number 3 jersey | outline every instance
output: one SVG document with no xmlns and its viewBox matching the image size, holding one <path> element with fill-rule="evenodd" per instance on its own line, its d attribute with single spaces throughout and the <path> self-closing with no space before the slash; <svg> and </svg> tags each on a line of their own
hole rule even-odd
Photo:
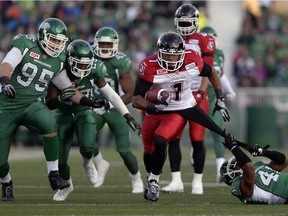
<svg viewBox="0 0 288 216">
<path fill-rule="evenodd" d="M 142 79 L 147 81 L 167 90 L 169 92 L 172 99 L 169 103 L 169 106 L 166 107 L 164 111 L 182 110 L 193 107 L 196 103 L 195 99 L 191 93 L 191 84 L 195 78 L 195 77 L 199 75 L 203 67 L 203 62 L 200 56 L 196 51 L 192 50 L 186 50 L 185 55 L 184 62 L 181 68 L 177 71 L 169 72 L 161 67 L 160 66 L 157 61 L 157 54 L 148 57 L 142 61 L 139 65 L 138 76 Z"/>
<path fill-rule="evenodd" d="M 43 100 L 47 93 L 47 89 L 48 85 L 51 81 L 59 72 L 63 70 L 66 58 L 66 54 L 64 53 L 55 58 L 48 56 L 45 52 L 41 50 L 36 40 L 32 39 L 30 36 L 21 34 L 15 36 L 10 44 L 15 48 L 19 49 L 23 57 L 20 63 L 14 69 L 11 78 L 11 83 L 14 87 L 17 93 L 15 99 L 11 99 L 4 96 L 5 95 L 0 94 L 0 111 L 5 112 L 9 111 L 10 112 L 19 112 L 19 110 L 24 108 L 36 101 Z"/>
<path fill-rule="evenodd" d="M 285 203 L 288 198 L 288 174 L 276 171 L 265 165 L 262 161 L 259 161 L 254 164 L 255 170 L 255 178 L 254 189 L 252 197 L 246 198 L 241 194 L 240 185 L 242 179 L 242 175 L 236 178 L 233 182 L 231 186 L 231 193 L 245 203 L 264 204 L 281 204 Z"/>
</svg>

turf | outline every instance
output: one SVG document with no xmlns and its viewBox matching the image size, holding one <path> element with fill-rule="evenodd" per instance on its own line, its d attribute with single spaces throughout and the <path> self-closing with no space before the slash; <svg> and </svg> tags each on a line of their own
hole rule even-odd
<svg viewBox="0 0 288 216">
<path fill-rule="evenodd" d="M 160 193 L 160 199 L 156 202 L 151 202 L 144 200 L 143 194 L 132 194 L 130 180 L 127 169 L 125 168 L 119 155 L 112 149 L 102 149 L 102 153 L 105 158 L 111 162 L 111 167 L 108 173 L 104 186 L 98 189 L 93 188 L 88 182 L 81 164 L 81 159 L 77 149 L 72 149 L 69 161 L 74 185 L 75 189 L 70 195 L 65 202 L 53 202 L 52 198 L 54 194 L 49 185 L 47 176 L 45 160 L 41 149 L 19 150 L 12 149 L 10 160 L 11 173 L 14 183 L 14 188 L 15 202 L 0 202 L 0 216 L 16 216 L 20 215 L 35 216 L 44 216 L 93 215 L 176 215 L 180 216 L 187 215 L 274 215 L 287 215 L 287 207 L 283 205 L 276 205 L 272 206 L 264 205 L 247 205 L 243 204 L 231 195 L 228 187 L 223 184 L 215 184 L 215 157 L 212 149 L 208 149 L 204 175 L 204 195 L 191 195 L 191 182 L 192 176 L 191 167 L 188 161 L 189 148 L 183 148 L 182 177 L 184 183 L 185 189 L 184 193 L 176 193 L 170 194 Z M 166 162 L 160 182 L 160 186 L 166 185 L 170 179 L 169 163 Z M 142 160 L 142 148 L 133 150 L 138 158 L 143 181 L 145 182 L 145 172 Z M 231 155 L 226 152 L 227 158 Z"/>
</svg>

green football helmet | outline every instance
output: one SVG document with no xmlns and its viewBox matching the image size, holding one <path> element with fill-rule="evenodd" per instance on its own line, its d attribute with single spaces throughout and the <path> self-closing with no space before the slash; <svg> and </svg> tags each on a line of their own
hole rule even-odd
<svg viewBox="0 0 288 216">
<path fill-rule="evenodd" d="M 107 27 L 101 27 L 96 33 L 94 39 L 94 44 L 95 50 L 94 48 L 95 53 L 98 57 L 106 59 L 107 58 L 111 58 L 117 54 L 118 52 L 119 36 L 117 32 L 113 28 Z M 102 47 L 101 43 L 111 43 L 111 46 L 107 47 Z"/>
<path fill-rule="evenodd" d="M 55 18 L 48 18 L 43 21 L 40 25 L 38 31 L 37 37 L 40 45 L 42 49 L 46 52 L 46 54 L 52 57 L 58 57 L 63 50 L 65 49 L 67 41 L 68 41 L 67 32 L 67 28 L 65 24 L 59 19 Z"/>
<path fill-rule="evenodd" d="M 82 78 L 88 76 L 90 73 L 93 65 L 94 57 L 93 49 L 89 43 L 84 40 L 80 39 L 78 39 L 73 41 L 68 45 L 67 50 L 67 55 L 68 69 L 72 74 L 78 78 Z"/>
<path fill-rule="evenodd" d="M 234 157 L 230 157 L 232 158 L 227 159 L 222 165 L 220 169 L 220 174 L 222 179 L 226 184 L 230 186 L 235 178 L 240 175 L 242 174 L 242 170 L 236 168 L 237 164 L 236 158 Z"/>
</svg>

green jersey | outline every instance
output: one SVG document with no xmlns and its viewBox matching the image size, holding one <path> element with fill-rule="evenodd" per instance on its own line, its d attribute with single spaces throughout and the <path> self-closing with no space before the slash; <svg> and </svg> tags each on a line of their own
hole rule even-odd
<svg viewBox="0 0 288 216">
<path fill-rule="evenodd" d="M 214 54 L 214 61 L 213 66 L 216 71 L 219 78 L 223 75 L 224 71 L 224 62 L 225 60 L 223 51 L 217 48 Z M 215 91 L 211 84 L 208 88 L 208 98 L 216 98 Z"/>
<path fill-rule="evenodd" d="M 105 77 L 105 81 L 109 84 L 114 91 L 121 96 L 123 93 L 121 86 L 119 82 L 119 77 L 125 73 L 129 73 L 132 69 L 132 63 L 129 57 L 125 54 L 121 52 L 118 52 L 115 56 L 109 59 L 103 61 L 107 69 L 107 73 Z M 96 86 L 94 92 L 94 97 L 98 99 L 102 99 L 106 97 L 100 93 L 97 88 Z"/>
<path fill-rule="evenodd" d="M 93 85 L 98 83 L 102 80 L 103 80 L 107 72 L 106 68 L 102 61 L 95 59 L 93 64 L 92 69 L 89 75 L 80 80 L 76 80 L 74 83 L 76 88 L 86 96 L 91 99 L 93 98 Z M 73 103 L 72 101 L 67 101 L 69 102 L 62 103 L 60 107 L 56 110 L 56 114 L 71 114 L 71 113 L 75 114 L 84 110 L 90 109 L 90 107 L 85 106 L 78 104 Z"/>
<path fill-rule="evenodd" d="M 255 173 L 255 178 L 254 189 L 252 197 L 246 198 L 241 194 L 240 185 L 242 179 L 242 175 L 234 179 L 234 180 L 231 186 L 231 192 L 234 196 L 238 197 L 241 201 L 246 203 L 265 204 L 283 204 L 288 198 L 288 174 L 276 171 L 272 169 L 266 165 L 261 161 L 254 163 Z"/>
<path fill-rule="evenodd" d="M 11 83 L 14 87 L 17 93 L 15 99 L 12 99 L 0 94 L 0 112 L 16 112 L 27 107 L 34 102 L 39 101 L 43 101 L 47 93 L 48 85 L 51 81 L 59 72 L 63 70 L 66 57 L 65 53 L 60 54 L 57 58 L 51 57 L 45 54 L 45 52 L 39 47 L 38 42 L 27 35 L 19 34 L 14 37 L 12 41 L 12 46 L 20 50 L 23 57 L 21 61 L 14 70 L 11 77 Z"/>
</svg>

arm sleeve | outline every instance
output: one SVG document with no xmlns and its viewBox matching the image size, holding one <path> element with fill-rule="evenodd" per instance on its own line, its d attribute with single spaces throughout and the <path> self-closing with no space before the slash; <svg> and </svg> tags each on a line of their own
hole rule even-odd
<svg viewBox="0 0 288 216">
<path fill-rule="evenodd" d="M 70 87 L 72 84 L 72 83 L 68 76 L 67 75 L 67 71 L 65 70 L 63 70 L 53 78 L 52 82 L 58 89 L 62 91 L 63 90 L 66 88 Z"/>
<path fill-rule="evenodd" d="M 14 47 L 6 54 L 6 55 L 4 59 L 3 58 L 2 63 L 9 63 L 11 65 L 14 70 L 18 64 L 22 61 L 23 57 L 20 50 L 18 48 Z"/>
<path fill-rule="evenodd" d="M 230 83 L 225 74 L 224 74 L 220 77 L 220 81 L 223 89 L 225 93 L 235 93 Z"/>
<path fill-rule="evenodd" d="M 110 101 L 113 105 L 123 116 L 129 112 L 126 106 L 123 102 L 120 96 L 111 88 L 109 84 L 106 84 L 105 86 L 99 89 L 99 90 L 106 98 L 106 99 Z"/>
</svg>

